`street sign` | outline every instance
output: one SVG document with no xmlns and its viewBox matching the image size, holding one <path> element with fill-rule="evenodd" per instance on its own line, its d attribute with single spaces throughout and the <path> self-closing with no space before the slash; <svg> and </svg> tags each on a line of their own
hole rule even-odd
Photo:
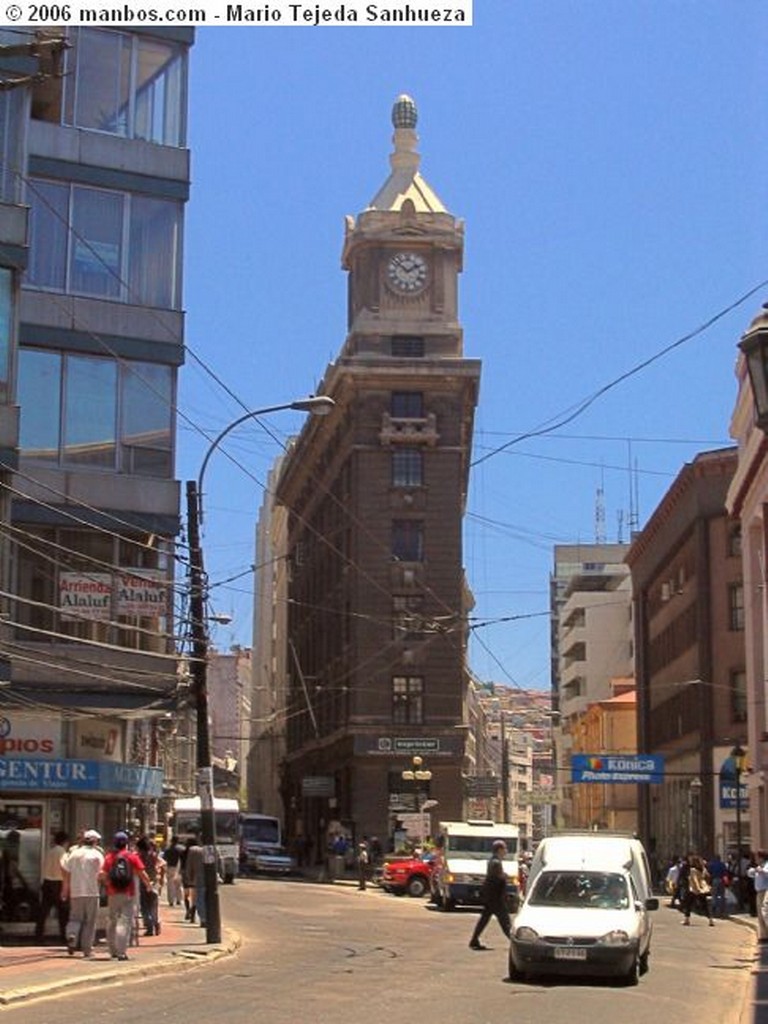
<svg viewBox="0 0 768 1024">
<path fill-rule="evenodd" d="M 557 803 L 557 794 L 552 790 L 541 790 L 537 791 L 520 791 L 514 793 L 514 803 L 520 806 L 539 806 L 552 805 Z"/>
<path fill-rule="evenodd" d="M 498 776 L 465 776 L 464 779 L 465 792 L 468 797 L 495 797 L 499 794 L 500 782 Z"/>
</svg>

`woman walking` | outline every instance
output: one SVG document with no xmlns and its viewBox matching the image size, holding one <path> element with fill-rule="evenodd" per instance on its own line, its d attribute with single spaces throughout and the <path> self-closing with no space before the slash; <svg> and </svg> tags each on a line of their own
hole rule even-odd
<svg viewBox="0 0 768 1024">
<path fill-rule="evenodd" d="M 708 871 L 702 858 L 696 855 L 690 855 L 689 861 L 688 891 L 683 910 L 684 916 L 683 924 L 689 926 L 691 911 L 695 906 L 702 914 L 708 918 L 709 926 L 714 926 L 709 899 L 711 889 Z"/>
</svg>

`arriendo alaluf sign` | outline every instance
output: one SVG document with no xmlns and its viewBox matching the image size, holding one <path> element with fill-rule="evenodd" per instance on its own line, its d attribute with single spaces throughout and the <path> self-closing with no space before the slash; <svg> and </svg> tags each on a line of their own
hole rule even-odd
<svg viewBox="0 0 768 1024">
<path fill-rule="evenodd" d="M 163 573 L 156 570 L 126 569 L 116 573 L 91 573 L 63 572 L 59 574 L 59 607 L 63 618 L 68 621 L 87 620 L 106 621 L 114 615 L 142 618 L 155 618 L 165 614 L 168 604 L 168 582 Z"/>
</svg>

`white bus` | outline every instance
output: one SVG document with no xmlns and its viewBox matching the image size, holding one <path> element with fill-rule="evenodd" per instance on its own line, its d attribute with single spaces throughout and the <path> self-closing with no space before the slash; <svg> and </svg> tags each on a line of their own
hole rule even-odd
<svg viewBox="0 0 768 1024">
<path fill-rule="evenodd" d="M 239 806 L 237 800 L 214 797 L 215 841 L 219 873 L 225 885 L 233 883 L 238 869 L 238 856 Z M 183 842 L 188 838 L 195 836 L 202 838 L 201 800 L 199 796 L 174 799 L 170 824 L 173 832 Z"/>
</svg>

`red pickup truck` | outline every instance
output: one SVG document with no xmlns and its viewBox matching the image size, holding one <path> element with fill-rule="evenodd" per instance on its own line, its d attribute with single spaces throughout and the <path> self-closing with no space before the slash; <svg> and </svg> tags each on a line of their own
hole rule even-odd
<svg viewBox="0 0 768 1024">
<path fill-rule="evenodd" d="M 398 895 L 408 894 L 413 897 L 422 897 L 430 893 L 433 867 L 433 858 L 430 854 L 422 857 L 407 856 L 386 858 L 379 883 L 385 891 Z"/>
</svg>

